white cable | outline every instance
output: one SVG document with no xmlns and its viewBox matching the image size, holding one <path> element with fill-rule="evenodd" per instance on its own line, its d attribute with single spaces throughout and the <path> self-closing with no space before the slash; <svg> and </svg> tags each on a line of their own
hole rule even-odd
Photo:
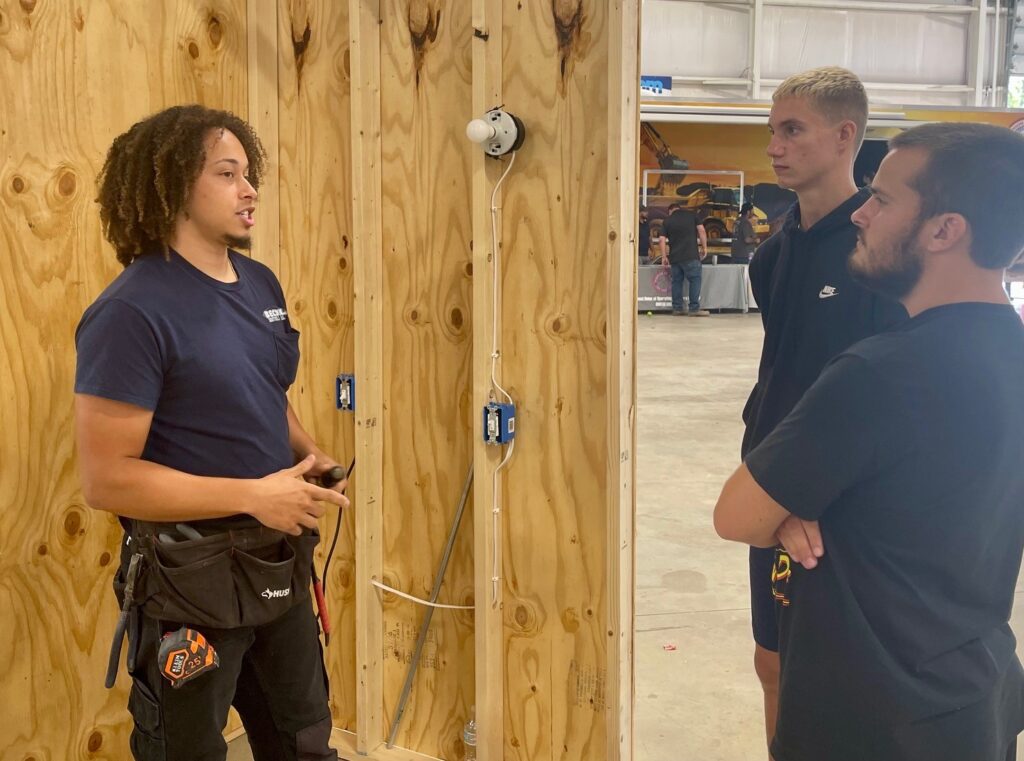
<svg viewBox="0 0 1024 761">
<path fill-rule="evenodd" d="M 425 606 L 442 609 L 463 610 L 475 610 L 475 605 L 452 605 L 433 602 L 416 597 L 400 591 L 376 580 L 371 580 L 372 585 L 380 589 L 408 600 Z"/>
<path fill-rule="evenodd" d="M 492 386 L 511 404 L 513 399 L 499 383 L 496 376 L 496 366 L 500 353 L 498 347 L 499 336 L 498 331 L 498 318 L 501 308 L 499 281 L 500 273 L 500 255 L 498 243 L 497 224 L 497 212 L 496 199 L 499 189 L 515 163 L 516 152 L 512 152 L 510 161 L 504 172 L 492 190 L 490 206 L 492 241 L 492 287 L 493 291 L 492 312 L 492 335 L 491 376 Z"/>
<path fill-rule="evenodd" d="M 496 197 L 502 184 L 514 165 L 517 152 L 513 151 L 508 165 L 492 190 L 490 205 L 492 249 L 492 317 L 491 388 L 490 396 L 493 401 L 495 389 L 507 403 L 513 404 L 513 399 L 497 380 L 497 362 L 500 356 L 499 348 L 498 317 L 501 310 L 500 271 L 500 254 L 498 242 Z M 494 470 L 492 481 L 492 523 L 493 545 L 492 587 L 492 608 L 498 608 L 501 559 L 500 518 L 501 509 L 498 485 L 498 475 L 509 461 L 514 451 L 515 438 L 509 444 L 505 456 Z"/>
</svg>

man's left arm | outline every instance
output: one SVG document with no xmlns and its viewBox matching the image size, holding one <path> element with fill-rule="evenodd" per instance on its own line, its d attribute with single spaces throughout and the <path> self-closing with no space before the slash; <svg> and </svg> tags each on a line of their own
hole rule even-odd
<svg viewBox="0 0 1024 761">
<path fill-rule="evenodd" d="M 893 420 L 898 416 L 884 401 L 887 394 L 863 358 L 845 354 L 826 367 L 819 379 L 806 393 L 794 410 L 747 458 L 726 484 L 714 511 L 715 529 L 723 538 L 762 547 L 777 545 L 780 531 L 788 520 L 787 530 L 796 528 L 791 517 L 810 523 L 816 522 L 844 491 L 873 474 L 881 465 L 881 452 L 892 450 L 883 444 L 894 441 Z M 804 531 L 809 545 L 821 544 L 815 526 Z"/>
<path fill-rule="evenodd" d="M 699 257 L 702 261 L 707 256 L 707 235 L 706 230 L 703 224 L 697 224 L 696 228 L 698 239 Z"/>
<path fill-rule="evenodd" d="M 312 454 L 316 459 L 314 464 L 308 473 L 308 477 L 317 478 L 333 468 L 339 466 L 338 462 L 318 447 L 315 441 L 303 427 L 289 401 L 287 412 L 287 416 L 289 436 L 289 443 L 297 462 Z M 331 488 L 342 492 L 348 481 L 342 481 Z"/>
</svg>

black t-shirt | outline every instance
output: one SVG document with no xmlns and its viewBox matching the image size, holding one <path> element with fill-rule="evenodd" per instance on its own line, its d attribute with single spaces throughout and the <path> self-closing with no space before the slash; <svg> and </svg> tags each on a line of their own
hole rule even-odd
<svg viewBox="0 0 1024 761">
<path fill-rule="evenodd" d="M 752 254 L 756 248 L 756 243 L 748 243 L 748 239 L 754 239 L 755 235 L 752 223 L 744 217 L 740 217 L 736 221 L 734 228 L 731 246 L 731 255 L 734 261 L 749 261 Z"/>
<path fill-rule="evenodd" d="M 746 464 L 761 487 L 796 517 L 819 521 L 826 553 L 816 568 L 807 571 L 779 551 L 775 588 L 779 606 L 782 673 L 779 717 L 773 753 L 778 761 L 1001 761 L 1012 740 L 1024 727 L 1024 680 L 1009 622 L 1024 541 L 1024 325 L 1009 306 L 968 303 L 929 309 L 894 331 L 861 342 L 834 360 L 793 411 L 747 458 Z"/>
<path fill-rule="evenodd" d="M 691 261 L 699 261 L 697 226 L 701 223 L 693 212 L 683 209 L 678 209 L 663 221 L 663 234 L 669 241 L 669 263 L 680 265 Z"/>
<path fill-rule="evenodd" d="M 742 413 L 746 427 L 741 452 L 745 456 L 789 413 L 832 358 L 856 342 L 894 326 L 907 318 L 903 306 L 870 291 L 854 280 L 848 270 L 848 260 L 856 245 L 856 229 L 849 216 L 868 199 L 867 191 L 860 191 L 806 231 L 801 229 L 799 204 L 791 209 L 781 230 L 760 246 L 749 267 L 752 290 L 761 314 L 765 332 L 757 382 Z"/>
<path fill-rule="evenodd" d="M 135 405 L 155 413 L 141 458 L 198 476 L 257 478 L 294 464 L 288 434 L 286 391 L 295 379 L 299 355 L 299 333 L 291 327 L 281 286 L 268 267 L 232 251 L 229 256 L 239 280 L 225 284 L 209 277 L 172 251 L 168 262 L 160 253 L 136 258 L 85 312 L 75 333 L 78 358 L 75 391 Z M 226 521 L 232 525 L 251 524 L 255 519 L 240 516 Z M 208 531 L 226 522 L 194 522 Z"/>
<path fill-rule="evenodd" d="M 650 221 L 640 221 L 638 229 L 638 258 L 648 258 L 650 251 Z"/>
</svg>

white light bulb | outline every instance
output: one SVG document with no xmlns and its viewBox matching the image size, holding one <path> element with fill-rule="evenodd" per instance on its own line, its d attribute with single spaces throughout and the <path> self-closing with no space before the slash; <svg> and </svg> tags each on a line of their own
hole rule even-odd
<svg viewBox="0 0 1024 761">
<path fill-rule="evenodd" d="M 496 132 L 494 127 L 481 119 L 474 119 L 467 124 L 466 131 L 466 135 L 472 142 L 480 144 L 495 137 Z"/>
</svg>

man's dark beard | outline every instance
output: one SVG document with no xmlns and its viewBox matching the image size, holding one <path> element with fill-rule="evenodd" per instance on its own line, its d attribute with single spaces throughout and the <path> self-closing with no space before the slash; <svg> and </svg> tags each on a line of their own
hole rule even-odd
<svg viewBox="0 0 1024 761">
<path fill-rule="evenodd" d="M 853 266 L 849 267 L 852 276 L 864 286 L 894 300 L 900 300 L 910 292 L 920 279 L 922 272 L 921 258 L 913 251 L 913 246 L 921 227 L 921 223 L 917 222 L 911 232 L 894 246 L 894 254 L 885 270 L 865 273 Z"/>
<path fill-rule="evenodd" d="M 247 250 L 251 249 L 252 241 L 250 236 L 243 237 L 226 234 L 224 237 L 224 242 L 229 248 L 237 250 Z"/>
</svg>

